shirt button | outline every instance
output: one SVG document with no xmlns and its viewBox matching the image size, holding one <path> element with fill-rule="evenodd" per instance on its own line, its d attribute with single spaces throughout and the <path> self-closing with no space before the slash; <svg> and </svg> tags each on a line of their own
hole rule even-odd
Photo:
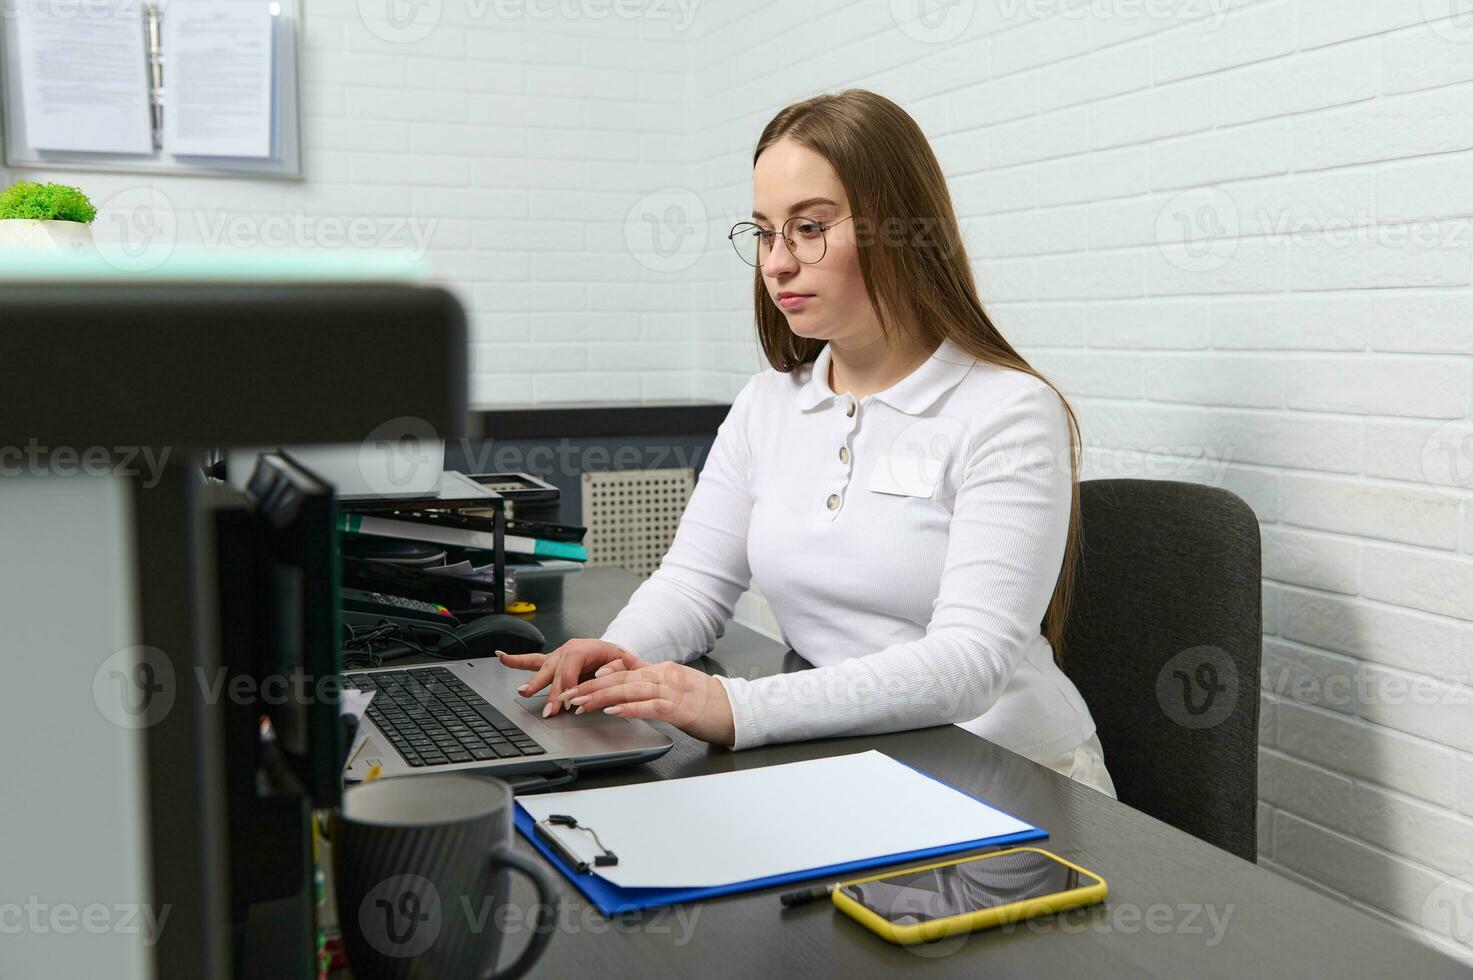
<svg viewBox="0 0 1473 980">
<path fill-rule="evenodd" d="M 838 452 L 839 460 L 843 463 L 847 463 L 849 459 L 849 453 L 846 447 L 840 447 Z"/>
<path fill-rule="evenodd" d="M 856 403 L 850 402 L 845 413 L 848 417 L 852 417 L 856 414 L 857 407 Z"/>
<path fill-rule="evenodd" d="M 840 504 L 840 498 L 838 494 L 831 494 L 827 499 L 826 504 L 829 510 L 837 510 Z"/>
</svg>

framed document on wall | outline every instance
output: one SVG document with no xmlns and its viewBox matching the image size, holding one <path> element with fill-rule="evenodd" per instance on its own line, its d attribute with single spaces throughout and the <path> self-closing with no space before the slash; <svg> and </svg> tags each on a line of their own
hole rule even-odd
<svg viewBox="0 0 1473 980">
<path fill-rule="evenodd" d="M 300 0 L 22 0 L 0 25 L 0 81 L 5 165 L 10 167 L 208 175 L 301 178 L 298 84 Z"/>
</svg>

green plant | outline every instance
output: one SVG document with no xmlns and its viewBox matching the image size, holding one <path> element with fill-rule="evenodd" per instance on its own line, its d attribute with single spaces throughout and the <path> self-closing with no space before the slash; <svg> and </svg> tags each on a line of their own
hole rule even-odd
<svg viewBox="0 0 1473 980">
<path fill-rule="evenodd" d="M 11 219 L 60 220 L 91 223 L 96 214 L 96 209 L 81 190 L 72 186 L 53 183 L 39 184 L 22 180 L 0 192 L 0 220 Z"/>
</svg>

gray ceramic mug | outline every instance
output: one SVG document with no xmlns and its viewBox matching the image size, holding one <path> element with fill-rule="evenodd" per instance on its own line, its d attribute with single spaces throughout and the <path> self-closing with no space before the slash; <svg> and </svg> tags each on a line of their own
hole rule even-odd
<svg viewBox="0 0 1473 980">
<path fill-rule="evenodd" d="M 421 977 L 511 979 L 523 975 L 538 959 L 550 941 L 557 893 L 549 877 L 536 862 L 513 851 L 513 792 L 505 782 L 492 778 L 442 774 L 391 778 L 349 786 L 333 826 L 333 859 L 339 918 L 349 965 L 358 980 Z M 503 973 L 493 972 L 501 949 L 510 881 L 508 869 L 519 871 L 535 885 L 539 899 L 526 948 Z"/>
</svg>

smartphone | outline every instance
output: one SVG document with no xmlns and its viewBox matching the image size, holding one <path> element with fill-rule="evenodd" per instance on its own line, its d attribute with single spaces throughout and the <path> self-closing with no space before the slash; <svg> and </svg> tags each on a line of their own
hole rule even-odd
<svg viewBox="0 0 1473 980">
<path fill-rule="evenodd" d="M 1045 850 L 1028 846 L 925 865 L 838 883 L 831 892 L 833 904 L 887 941 L 903 944 L 933 941 L 944 937 L 1098 902 L 1105 898 L 1108 890 L 1104 879 Z"/>
</svg>

